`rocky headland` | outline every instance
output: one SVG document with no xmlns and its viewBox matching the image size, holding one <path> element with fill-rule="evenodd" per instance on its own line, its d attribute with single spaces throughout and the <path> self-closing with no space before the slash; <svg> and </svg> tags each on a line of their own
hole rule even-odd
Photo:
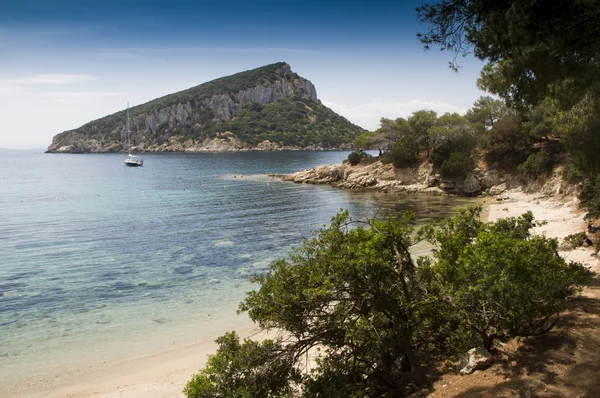
<svg viewBox="0 0 600 398">
<path fill-rule="evenodd" d="M 289 64 L 281 62 L 222 78 L 130 108 L 131 121 L 129 138 L 132 147 L 128 148 L 128 138 L 126 130 L 126 112 L 122 111 L 88 123 L 78 128 L 57 134 L 48 148 L 49 153 L 78 153 L 147 152 L 264 151 L 310 149 L 314 150 L 331 149 L 348 149 L 355 137 L 365 131 L 323 105 L 318 99 L 316 89 L 312 82 L 294 73 Z"/>
</svg>

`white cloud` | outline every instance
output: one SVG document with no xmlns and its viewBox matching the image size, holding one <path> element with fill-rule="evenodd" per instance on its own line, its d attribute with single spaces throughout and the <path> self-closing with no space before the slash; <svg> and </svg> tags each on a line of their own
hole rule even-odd
<svg viewBox="0 0 600 398">
<path fill-rule="evenodd" d="M 327 101 L 322 101 L 324 105 L 332 109 L 341 115 L 347 118 L 354 123 L 369 130 L 374 130 L 379 127 L 379 122 L 382 117 L 393 119 L 400 117 L 406 118 L 416 111 L 424 109 L 433 110 L 440 114 L 448 112 L 456 112 L 463 115 L 468 109 L 442 102 L 436 102 L 413 99 L 405 102 L 393 100 L 377 99 L 371 102 L 350 105 L 346 104 L 338 104 Z"/>
<path fill-rule="evenodd" d="M 29 95 L 36 95 L 35 91 L 43 90 L 48 87 L 81 84 L 97 78 L 94 76 L 75 74 L 38 74 L 29 76 L 0 79 L 0 96 Z"/>
<path fill-rule="evenodd" d="M 33 85 L 53 85 L 76 84 L 85 82 L 96 78 L 95 76 L 72 74 L 41 74 L 37 75 L 33 75 L 24 77 L 0 80 L 0 85 L 11 85 L 15 86 L 26 85 L 28 86 Z"/>
<path fill-rule="evenodd" d="M 5 96 L 10 96 L 19 94 L 23 92 L 24 88 L 20 86 L 7 84 L 1 84 L 0 82 L 0 96 L 7 95 Z"/>
<path fill-rule="evenodd" d="M 51 93 L 39 93 L 33 94 L 37 97 L 43 99 L 47 99 L 56 102 L 69 103 L 73 103 L 90 102 L 96 99 L 106 97 L 117 96 L 121 93 L 101 92 L 53 92 Z"/>
</svg>

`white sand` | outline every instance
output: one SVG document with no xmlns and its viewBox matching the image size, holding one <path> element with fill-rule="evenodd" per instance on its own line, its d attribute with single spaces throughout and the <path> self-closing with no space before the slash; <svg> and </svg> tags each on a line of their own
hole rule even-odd
<svg viewBox="0 0 600 398">
<path fill-rule="evenodd" d="M 206 355 L 215 352 L 216 345 L 212 340 L 218 336 L 211 336 L 210 340 L 200 342 L 195 344 L 121 363 L 109 364 L 102 368 L 83 370 L 70 374 L 65 374 L 59 379 L 52 381 L 34 381 L 16 391 L 12 391 L 10 396 L 19 397 L 33 397 L 68 398 L 85 397 L 120 398 L 178 398 L 183 397 L 182 391 L 186 383 L 195 372 L 206 363 Z M 535 233 L 542 233 L 549 237 L 563 238 L 570 234 L 584 231 L 586 227 L 583 217 L 584 213 L 577 209 L 577 199 L 559 200 L 540 195 L 532 195 L 516 190 L 488 200 L 485 206 L 484 216 L 490 221 L 505 217 L 517 216 L 531 209 L 537 221 L 547 221 L 546 225 L 536 228 Z M 569 261 L 578 261 L 586 264 L 596 271 L 600 271 L 600 263 L 591 248 L 580 248 L 572 251 L 560 253 Z M 256 332 L 245 324 L 245 329 L 237 332 L 243 337 L 249 337 Z"/>
<path fill-rule="evenodd" d="M 541 194 L 527 194 L 518 189 L 488 200 L 484 213 L 488 221 L 494 221 L 500 218 L 519 216 L 527 211 L 532 211 L 536 221 L 545 221 L 545 225 L 535 228 L 534 232 L 548 237 L 561 239 L 569 235 L 587 230 L 587 225 L 583 218 L 586 213 L 578 208 L 578 199 L 574 197 L 558 199 Z M 568 261 L 582 262 L 596 272 L 600 272 L 600 262 L 593 249 L 581 247 L 574 250 L 560 253 L 560 255 Z"/>
<path fill-rule="evenodd" d="M 216 352 L 217 345 L 213 342 L 219 335 L 209 336 L 199 342 L 167 351 L 135 359 L 113 363 L 108 363 L 101 366 L 63 373 L 55 378 L 42 378 L 30 380 L 9 391 L 1 392 L 0 396 L 17 397 L 83 398 L 88 397 L 117 398 L 177 398 L 184 397 L 182 390 L 193 374 L 206 364 L 207 355 Z M 261 334 L 256 335 L 256 329 L 247 318 L 241 320 L 237 333 L 243 338 L 247 337 L 260 338 Z"/>
</svg>

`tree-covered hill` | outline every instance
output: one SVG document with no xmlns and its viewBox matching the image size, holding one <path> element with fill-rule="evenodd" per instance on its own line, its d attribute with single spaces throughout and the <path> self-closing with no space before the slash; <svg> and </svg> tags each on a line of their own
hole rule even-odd
<svg viewBox="0 0 600 398">
<path fill-rule="evenodd" d="M 346 146 L 364 131 L 322 104 L 317 98 L 316 89 L 312 83 L 293 72 L 288 64 L 280 62 L 214 80 L 189 89 L 162 97 L 141 105 L 130 108 L 131 122 L 131 144 L 140 150 L 149 151 L 202 149 L 214 146 L 214 141 L 227 137 L 235 138 L 235 146 L 229 146 L 231 139 L 222 146 L 223 150 L 251 149 L 267 140 L 277 147 L 309 147 L 336 148 Z M 48 148 L 49 152 L 115 152 L 125 150 L 127 138 L 125 130 L 126 112 L 122 111 L 85 124 L 79 128 L 56 135 Z"/>
</svg>

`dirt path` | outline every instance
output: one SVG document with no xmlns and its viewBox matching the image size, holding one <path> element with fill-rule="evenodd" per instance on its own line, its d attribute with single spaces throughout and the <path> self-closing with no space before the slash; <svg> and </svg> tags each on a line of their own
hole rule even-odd
<svg viewBox="0 0 600 398">
<path fill-rule="evenodd" d="M 534 338 L 527 338 L 512 342 L 500 348 L 499 359 L 492 367 L 484 371 L 477 371 L 469 376 L 447 373 L 434 384 L 434 391 L 428 396 L 433 397 L 599 397 L 600 394 L 600 278 L 596 276 L 591 287 L 586 289 L 581 296 L 571 301 L 568 311 L 563 314 L 557 327 L 546 335 Z"/>
</svg>

